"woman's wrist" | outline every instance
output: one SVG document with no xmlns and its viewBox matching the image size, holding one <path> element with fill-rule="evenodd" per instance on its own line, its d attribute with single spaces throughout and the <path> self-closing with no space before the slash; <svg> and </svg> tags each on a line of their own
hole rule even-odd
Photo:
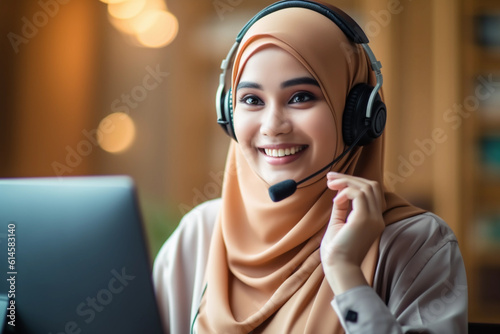
<svg viewBox="0 0 500 334">
<path fill-rule="evenodd" d="M 361 269 L 358 265 L 352 263 L 344 262 L 337 262 L 336 264 L 325 267 L 324 268 L 325 275 L 335 295 L 338 295 L 348 290 L 358 286 L 364 285 L 368 285 L 366 280 Z"/>
</svg>

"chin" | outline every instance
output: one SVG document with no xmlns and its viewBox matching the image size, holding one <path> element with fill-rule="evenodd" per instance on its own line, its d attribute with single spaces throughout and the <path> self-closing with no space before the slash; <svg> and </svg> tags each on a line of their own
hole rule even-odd
<svg viewBox="0 0 500 334">
<path fill-rule="evenodd" d="M 265 175 L 265 172 L 262 178 L 269 186 L 270 186 L 274 185 L 280 182 L 291 179 L 297 182 L 304 178 L 305 177 L 307 177 L 307 175 L 302 177 L 300 173 L 300 175 L 289 173 L 285 173 L 273 172 L 272 175 Z"/>
</svg>

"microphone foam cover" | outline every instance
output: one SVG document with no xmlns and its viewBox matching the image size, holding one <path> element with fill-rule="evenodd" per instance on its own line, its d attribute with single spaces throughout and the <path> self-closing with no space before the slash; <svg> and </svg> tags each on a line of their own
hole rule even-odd
<svg viewBox="0 0 500 334">
<path fill-rule="evenodd" d="M 283 181 L 276 184 L 272 186 L 268 189 L 269 195 L 272 201 L 274 202 L 278 202 L 288 197 L 294 193 L 295 192 L 297 188 L 297 184 L 294 180 L 290 179 Z"/>
</svg>

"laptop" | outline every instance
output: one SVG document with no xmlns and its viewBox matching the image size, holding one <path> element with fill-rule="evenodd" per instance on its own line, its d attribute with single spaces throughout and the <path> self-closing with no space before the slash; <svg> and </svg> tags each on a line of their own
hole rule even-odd
<svg viewBox="0 0 500 334">
<path fill-rule="evenodd" d="M 152 273 L 150 259 L 133 180 L 126 176 L 93 176 L 85 177 L 0 179 L 0 314 L 0 329 L 2 333 L 43 334 L 80 334 L 138 333 L 159 334 L 163 332 L 152 283 Z"/>
</svg>

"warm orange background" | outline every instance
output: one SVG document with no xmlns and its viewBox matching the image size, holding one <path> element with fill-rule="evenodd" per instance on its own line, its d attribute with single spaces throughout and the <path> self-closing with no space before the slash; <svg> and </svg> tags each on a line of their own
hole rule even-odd
<svg viewBox="0 0 500 334">
<path fill-rule="evenodd" d="M 229 142 L 216 123 L 214 96 L 218 84 L 219 66 L 244 23 L 271 1 L 218 0 L 214 1 L 168 0 L 167 7 L 179 20 L 179 33 L 170 45 L 156 49 L 136 46 L 112 26 L 108 18 L 106 4 L 96 0 L 42 0 L 38 1 L 1 1 L 0 9 L 0 177 L 63 176 L 114 174 L 129 174 L 136 180 L 150 237 L 153 255 L 184 213 L 198 203 L 219 195 L 226 151 Z M 500 81 L 500 51 L 482 48 L 474 42 L 474 18 L 476 14 L 500 12 L 498 1 L 450 0 L 431 1 L 389 0 L 330 0 L 356 18 L 370 37 L 372 49 L 383 64 L 384 86 L 389 115 L 387 130 L 386 163 L 388 185 L 412 201 L 441 215 L 450 225 L 458 236 L 467 266 L 470 286 L 471 321 L 500 321 L 500 290 L 497 283 L 500 278 L 500 232 L 485 241 L 478 230 L 481 217 L 498 217 L 500 213 L 500 180 L 497 169 L 485 171 L 480 159 L 479 140 L 486 134 L 496 139 L 500 135 L 499 106 L 495 105 L 486 122 L 478 102 L 478 77 Z M 95 137 L 100 120 L 118 109 L 127 112 L 135 124 L 136 138 L 129 149 L 119 154 L 107 153 L 98 146 Z M 44 9 L 39 3 L 57 3 L 59 10 L 33 30 L 25 26 L 40 18 Z M 23 42 L 18 44 L 12 42 L 12 34 L 23 37 Z M 151 84 L 151 71 L 158 73 L 155 88 Z"/>
</svg>

